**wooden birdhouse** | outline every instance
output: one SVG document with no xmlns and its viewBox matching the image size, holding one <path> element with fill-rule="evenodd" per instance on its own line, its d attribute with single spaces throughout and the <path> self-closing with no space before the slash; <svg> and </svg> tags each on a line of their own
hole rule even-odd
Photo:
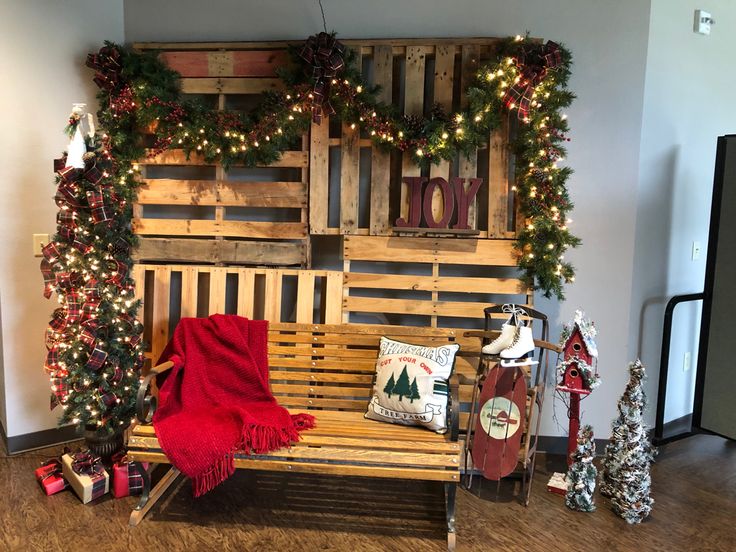
<svg viewBox="0 0 736 552">
<path fill-rule="evenodd" d="M 598 376 L 595 367 L 598 355 L 595 339 L 596 331 L 593 323 L 586 319 L 582 310 L 577 310 L 573 322 L 565 327 L 562 334 L 563 359 L 558 368 L 558 383 L 557 390 L 565 392 L 583 394 L 589 394 L 598 383 Z"/>
</svg>

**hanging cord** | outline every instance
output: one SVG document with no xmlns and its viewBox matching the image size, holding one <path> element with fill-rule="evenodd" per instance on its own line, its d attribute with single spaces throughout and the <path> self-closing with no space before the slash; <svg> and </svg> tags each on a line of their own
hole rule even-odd
<svg viewBox="0 0 736 552">
<path fill-rule="evenodd" d="M 326 21 L 324 9 L 322 4 L 322 0 L 318 0 L 319 5 L 321 12 L 323 22 L 324 32 L 327 33 L 327 30 Z"/>
</svg>

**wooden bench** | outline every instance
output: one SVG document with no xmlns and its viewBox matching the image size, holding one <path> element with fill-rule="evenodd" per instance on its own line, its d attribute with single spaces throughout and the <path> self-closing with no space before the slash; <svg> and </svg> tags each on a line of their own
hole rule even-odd
<svg viewBox="0 0 736 552">
<path fill-rule="evenodd" d="M 467 426 L 474 383 L 479 361 L 481 337 L 493 338 L 497 333 L 446 329 L 348 324 L 332 325 L 274 323 L 269 326 L 269 357 L 271 390 L 281 404 L 293 412 L 308 412 L 316 417 L 316 427 L 303 433 L 303 439 L 291 447 L 264 455 L 236 455 L 236 468 L 257 470 L 436 481 L 444 483 L 445 490 L 448 548 L 453 549 L 455 540 L 455 495 L 464 465 L 462 429 Z M 412 343 L 427 345 L 458 343 L 460 347 L 451 381 L 447 433 L 443 435 L 418 427 L 401 426 L 365 419 L 363 415 L 371 398 L 379 340 L 382 335 Z M 147 423 L 155 406 L 155 388 L 150 395 L 150 385 L 157 375 L 171 368 L 171 363 L 165 363 L 152 369 L 140 387 L 137 406 L 139 423 L 130 430 L 128 441 L 128 456 L 131 461 L 170 464 L 158 443 L 153 426 Z M 539 384 L 529 389 L 526 420 L 519 457 L 519 467 L 523 486 L 528 486 L 532 475 L 543 380 L 541 376 Z M 144 493 L 139 504 L 131 514 L 130 525 L 137 525 L 180 474 L 172 466 L 152 490 L 148 473 L 144 475 Z M 558 351 L 556 346 L 538 340 L 537 346 Z"/>
<path fill-rule="evenodd" d="M 236 455 L 235 467 L 244 469 L 438 481 L 444 483 L 445 489 L 448 548 L 453 549 L 455 538 L 455 496 L 461 473 L 462 443 L 459 439 L 460 415 L 459 383 L 461 374 L 476 370 L 478 354 L 462 344 L 459 358 L 451 382 L 450 406 L 448 410 L 448 431 L 444 436 L 422 428 L 397 425 L 368 420 L 363 417 L 372 394 L 372 387 L 379 341 L 382 335 L 416 344 L 433 345 L 462 342 L 462 330 L 386 326 L 348 325 L 324 325 L 277 323 L 269 327 L 269 359 L 271 388 L 279 403 L 293 412 L 308 412 L 316 417 L 316 428 L 303 432 L 303 439 L 291 447 L 262 455 Z M 128 456 L 131 461 L 171 464 L 160 448 L 152 424 L 140 423 L 131 430 L 128 440 Z M 130 525 L 137 525 L 180 473 L 173 467 L 151 491 L 149 474 L 144 475 L 145 493 L 131 516 Z M 158 375 L 171 367 L 169 362 L 154 368 L 144 381 L 139 394 L 139 420 L 149 419 L 156 402 L 147 393 L 150 382 Z"/>
</svg>

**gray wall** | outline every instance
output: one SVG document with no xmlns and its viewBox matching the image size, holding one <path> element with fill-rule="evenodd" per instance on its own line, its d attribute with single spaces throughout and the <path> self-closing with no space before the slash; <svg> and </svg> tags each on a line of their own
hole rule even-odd
<svg viewBox="0 0 736 552">
<path fill-rule="evenodd" d="M 585 242 L 581 249 L 568 255 L 579 269 L 576 285 L 570 287 L 566 304 L 539 300 L 537 304 L 557 322 L 568 320 L 576 307 L 583 306 L 597 322 L 600 332 L 601 369 L 605 385 L 583 403 L 584 419 L 595 426 L 601 436 L 606 436 L 618 396 L 622 392 L 626 379 L 625 364 L 635 352 L 628 347 L 632 273 L 642 107 L 649 18 L 649 2 L 589 0 L 524 0 L 513 2 L 478 0 L 403 0 L 345 1 L 325 0 L 328 29 L 337 29 L 343 38 L 507 36 L 528 31 L 534 36 L 562 41 L 574 52 L 575 62 L 571 87 L 580 96 L 569 111 L 572 133 L 567 161 L 577 171 L 569 186 L 576 204 L 573 227 Z M 125 32 L 127 41 L 196 41 L 302 39 L 322 29 L 317 1 L 253 1 L 227 0 L 204 3 L 191 0 L 177 1 L 175 11 L 169 2 L 158 0 L 125 0 Z M 560 435 L 549 400 L 541 432 L 546 435 Z M 557 407 L 564 429 L 564 408 Z"/>
<path fill-rule="evenodd" d="M 640 175 L 631 310 L 630 349 L 639 350 L 643 362 L 650 367 L 648 389 L 653 402 L 656 392 L 664 306 L 671 295 L 703 291 L 710 211 L 717 136 L 736 132 L 736 105 L 733 100 L 733 92 L 736 88 L 736 74 L 733 70 L 733 53 L 736 46 L 736 4 L 729 0 L 712 0 L 707 5 L 691 0 L 652 0 L 641 140 Z M 675 312 L 669 369 L 665 421 L 674 420 L 691 412 L 697 351 L 701 303 L 679 305 Z M 692 19 L 695 8 L 708 8 L 717 22 L 709 37 L 692 32 Z M 699 241 L 702 245 L 701 258 L 696 261 L 691 260 L 692 241 Z M 683 373 L 683 354 L 692 352 L 691 370 Z"/>
<path fill-rule="evenodd" d="M 55 228 L 54 179 L 51 159 L 58 157 L 69 141 L 63 132 L 73 102 L 86 102 L 94 109 L 95 86 L 91 81 L 91 72 L 83 66 L 86 54 L 98 48 L 105 39 L 121 41 L 123 37 L 123 9 L 120 0 L 35 0 L 31 2 L 3 0 L 0 4 L 0 64 L 3 81 L 0 91 L 3 119 L 0 141 L 0 309 L 2 316 L 2 378 L 5 392 L 1 395 L 3 417 L 2 422 L 8 437 L 56 427 L 57 412 L 49 412 L 49 383 L 42 367 L 45 355 L 43 335 L 55 303 L 43 299 L 39 259 L 32 256 L 32 233 L 53 233 Z"/>
</svg>

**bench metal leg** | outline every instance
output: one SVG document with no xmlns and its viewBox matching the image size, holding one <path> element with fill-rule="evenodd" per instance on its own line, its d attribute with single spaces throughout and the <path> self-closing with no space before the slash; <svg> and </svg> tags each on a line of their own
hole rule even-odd
<svg viewBox="0 0 736 552">
<path fill-rule="evenodd" d="M 129 522 L 129 526 L 137 526 L 148 512 L 164 494 L 167 489 L 176 481 L 181 472 L 172 466 L 166 474 L 161 479 L 158 483 L 155 488 L 151 489 L 151 483 L 150 474 L 157 464 L 152 464 L 148 471 L 142 469 L 141 463 L 136 463 L 139 471 L 142 475 L 144 485 L 142 494 L 139 502 L 131 514 Z"/>
<path fill-rule="evenodd" d="M 453 552 L 455 549 L 455 509 L 456 503 L 457 483 L 445 483 L 446 518 L 447 526 L 448 552 Z"/>
</svg>

